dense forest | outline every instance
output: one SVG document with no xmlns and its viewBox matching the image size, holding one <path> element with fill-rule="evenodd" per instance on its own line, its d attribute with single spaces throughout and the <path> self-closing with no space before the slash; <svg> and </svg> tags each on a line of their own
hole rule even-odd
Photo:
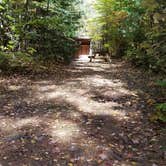
<svg viewBox="0 0 166 166">
<path fill-rule="evenodd" d="M 3 68 L 5 68 L 6 61 L 16 60 L 9 58 L 14 56 L 22 61 L 30 60 L 30 58 L 39 57 L 47 59 L 53 59 L 57 61 L 65 61 L 69 62 L 76 48 L 76 44 L 72 37 L 76 37 L 76 33 L 80 25 L 81 11 L 79 7 L 80 1 L 76 0 L 63 1 L 61 0 L 53 1 L 55 0 L 38 0 L 34 1 L 30 0 L 23 1 L 15 0 L 3 0 L 0 4 L 0 52 L 0 63 Z M 107 48 L 112 56 L 124 57 L 137 65 L 152 71 L 165 73 L 166 71 L 165 55 L 166 51 L 165 45 L 166 41 L 166 26 L 165 22 L 166 18 L 165 8 L 166 4 L 165 0 L 132 0 L 134 1 L 126 0 L 123 1 L 119 0 L 97 0 L 94 4 L 98 17 L 96 17 L 89 23 L 91 37 L 95 40 L 104 40 L 104 47 Z"/>
<path fill-rule="evenodd" d="M 108 51 L 111 57 L 122 58 L 132 62 L 136 66 L 140 67 L 148 71 L 157 73 L 162 75 L 164 78 L 156 83 L 162 87 L 166 87 L 165 75 L 166 73 L 166 0 L 102 0 L 96 0 L 94 7 L 97 13 L 95 18 L 89 20 L 89 25 L 90 33 L 92 40 L 100 42 L 103 44 L 104 49 Z M 157 120 L 159 117 L 162 121 L 166 121 L 166 112 L 165 114 L 166 107 L 166 103 L 163 103 L 156 107 L 160 110 L 157 114 Z"/>
<path fill-rule="evenodd" d="M 79 0 L 70 0 L 66 1 L 60 0 L 12 0 L 3 0 L 0 4 L 0 62 L 0 66 L 3 68 L 8 68 L 7 64 L 11 63 L 13 65 L 22 65 L 20 64 L 14 64 L 19 62 L 23 64 L 27 63 L 36 57 L 39 59 L 39 57 L 46 60 L 50 59 L 63 62 L 64 61 L 70 61 L 70 57 L 73 55 L 75 47 L 75 42 L 72 38 L 74 37 L 77 30 L 79 26 L 79 20 L 81 16 L 81 13 L 78 9 Z"/>
<path fill-rule="evenodd" d="M 152 71 L 159 72 L 161 71 L 165 73 L 166 71 L 166 35 L 166 0 L 104 0 L 97 0 L 95 7 L 98 15 L 95 19 L 91 20 L 90 25 L 91 35 L 94 40 L 99 40 L 104 41 L 104 45 L 109 51 L 113 56 L 120 57 L 124 57 L 132 62 L 137 65 Z"/>
</svg>

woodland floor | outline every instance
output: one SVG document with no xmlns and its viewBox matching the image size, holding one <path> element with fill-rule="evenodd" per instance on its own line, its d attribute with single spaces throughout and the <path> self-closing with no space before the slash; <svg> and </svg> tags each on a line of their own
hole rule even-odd
<svg viewBox="0 0 166 166">
<path fill-rule="evenodd" d="M 151 113 L 153 100 L 156 100 L 160 90 L 153 83 L 157 79 L 149 74 L 144 74 L 141 70 L 133 68 L 130 64 L 120 60 L 113 60 L 111 64 L 105 63 L 103 60 L 99 59 L 91 63 L 83 58 L 74 62 L 68 67 L 61 67 L 57 70 L 49 74 L 23 75 L 16 74 L 8 76 L 0 76 L 0 166 L 97 166 L 162 166 L 166 165 L 166 154 L 162 148 L 165 146 L 164 127 L 158 124 L 155 124 L 149 121 L 149 113 Z"/>
</svg>

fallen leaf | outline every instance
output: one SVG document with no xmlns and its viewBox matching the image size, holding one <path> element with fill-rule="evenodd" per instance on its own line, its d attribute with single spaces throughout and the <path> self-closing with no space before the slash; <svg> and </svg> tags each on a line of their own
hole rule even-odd
<svg viewBox="0 0 166 166">
<path fill-rule="evenodd" d="M 31 140 L 31 143 L 34 144 L 36 143 L 36 140 Z"/>
</svg>

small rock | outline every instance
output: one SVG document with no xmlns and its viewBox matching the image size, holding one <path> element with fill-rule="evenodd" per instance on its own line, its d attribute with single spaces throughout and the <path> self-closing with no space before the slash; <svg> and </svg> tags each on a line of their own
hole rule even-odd
<svg viewBox="0 0 166 166">
<path fill-rule="evenodd" d="M 7 156 L 4 156 L 3 159 L 6 160 L 7 160 Z"/>
<path fill-rule="evenodd" d="M 135 144 L 139 144 L 140 142 L 141 141 L 137 138 L 133 138 L 135 139 L 132 139 L 132 142 Z"/>
<path fill-rule="evenodd" d="M 52 152 L 55 153 L 60 153 L 60 149 L 57 147 L 53 149 Z"/>
<path fill-rule="evenodd" d="M 107 155 L 103 153 L 104 154 L 100 154 L 99 157 L 103 160 L 105 160 L 109 157 Z"/>
<path fill-rule="evenodd" d="M 153 163 L 152 166 L 159 166 L 157 164 Z"/>
</svg>

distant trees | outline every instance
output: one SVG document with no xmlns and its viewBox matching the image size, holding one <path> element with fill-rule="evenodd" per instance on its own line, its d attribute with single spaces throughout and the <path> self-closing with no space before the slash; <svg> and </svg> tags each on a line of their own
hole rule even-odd
<svg viewBox="0 0 166 166">
<path fill-rule="evenodd" d="M 145 68 L 155 71 L 159 71 L 166 72 L 166 26 L 165 22 L 166 22 L 166 0 L 97 0 L 95 7 L 98 13 L 98 15 L 91 24 L 91 35 L 94 40 L 105 40 L 105 47 L 109 48 L 110 52 L 115 56 L 124 56 L 131 61 L 137 65 L 143 66 Z"/>
<path fill-rule="evenodd" d="M 79 26 L 79 20 L 81 16 L 76 6 L 79 2 L 79 0 L 66 0 L 68 1 L 60 0 L 2 0 L 0 3 L 0 51 L 6 52 L 14 52 L 19 51 L 37 55 L 47 59 L 52 58 L 56 60 L 62 60 L 60 61 L 69 60 L 70 55 L 73 55 L 75 42 L 71 38 L 75 36 L 76 31 Z"/>
</svg>

